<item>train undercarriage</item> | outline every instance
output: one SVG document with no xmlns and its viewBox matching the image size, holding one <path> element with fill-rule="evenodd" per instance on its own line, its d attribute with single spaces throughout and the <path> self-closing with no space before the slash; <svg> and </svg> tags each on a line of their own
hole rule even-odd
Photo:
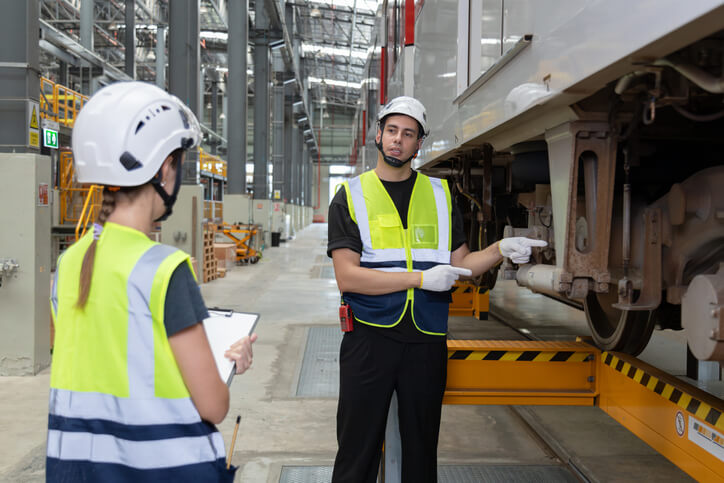
<svg viewBox="0 0 724 483">
<path fill-rule="evenodd" d="M 534 263 L 518 267 L 505 263 L 475 280 L 478 285 L 492 289 L 499 273 L 533 290 L 583 308 L 596 344 L 605 350 L 638 354 L 645 348 L 654 329 L 686 329 L 690 350 L 700 360 L 724 360 L 724 228 L 724 44 L 721 32 L 659 60 L 652 60 L 571 107 L 576 119 L 501 149 L 487 143 L 469 142 L 447 159 L 422 171 L 447 178 L 464 217 L 470 249 L 479 249 L 505 236 L 523 235 L 546 240 L 550 246 L 535 254 Z"/>
</svg>

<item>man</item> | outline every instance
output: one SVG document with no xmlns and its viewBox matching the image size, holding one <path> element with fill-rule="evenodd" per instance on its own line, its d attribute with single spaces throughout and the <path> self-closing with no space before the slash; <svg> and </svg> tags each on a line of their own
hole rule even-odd
<svg viewBox="0 0 724 483">
<path fill-rule="evenodd" d="M 340 389 L 337 419 L 338 449 L 332 482 L 375 482 L 377 474 L 391 396 L 396 390 L 399 406 L 403 482 L 435 482 L 437 478 L 437 448 L 442 399 L 446 382 L 447 355 L 446 338 L 450 289 L 459 276 L 477 276 L 500 262 L 503 256 L 511 257 L 515 263 L 527 263 L 533 246 L 546 246 L 544 241 L 521 238 L 504 239 L 479 252 L 471 253 L 467 247 L 461 216 L 452 203 L 447 182 L 417 173 L 410 166 L 428 132 L 425 107 L 414 98 L 404 96 L 393 99 L 379 113 L 376 140 L 378 151 L 377 167 L 344 184 L 329 205 L 328 255 L 332 257 L 337 281 L 343 300 L 353 311 L 353 330 L 345 333 L 340 350 Z"/>
</svg>

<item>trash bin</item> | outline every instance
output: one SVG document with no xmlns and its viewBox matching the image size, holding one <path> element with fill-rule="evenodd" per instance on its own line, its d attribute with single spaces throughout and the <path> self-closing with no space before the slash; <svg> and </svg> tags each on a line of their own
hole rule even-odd
<svg viewBox="0 0 724 483">
<path fill-rule="evenodd" d="M 273 247 L 277 247 L 280 245 L 281 233 L 282 232 L 272 232 L 271 235 L 271 246 Z"/>
</svg>

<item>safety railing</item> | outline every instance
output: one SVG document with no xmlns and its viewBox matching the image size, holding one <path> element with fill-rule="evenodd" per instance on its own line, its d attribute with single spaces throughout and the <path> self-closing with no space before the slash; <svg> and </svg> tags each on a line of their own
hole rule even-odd
<svg viewBox="0 0 724 483">
<path fill-rule="evenodd" d="M 59 225 L 77 224 L 81 218 L 84 206 L 90 193 L 88 185 L 81 185 L 75 179 L 73 160 L 72 152 L 66 149 L 61 149 L 59 155 L 58 191 L 59 195 Z"/>
<path fill-rule="evenodd" d="M 80 239 L 86 232 L 89 224 L 93 223 L 97 216 L 101 207 L 103 186 L 99 185 L 91 185 L 88 192 L 80 217 L 76 226 L 75 232 L 76 240 Z"/>
<path fill-rule="evenodd" d="M 72 127 L 76 118 L 78 113 L 89 98 L 65 86 L 58 84 L 47 78 L 41 76 L 40 81 L 40 109 L 41 117 L 52 120 L 68 127 Z"/>
</svg>

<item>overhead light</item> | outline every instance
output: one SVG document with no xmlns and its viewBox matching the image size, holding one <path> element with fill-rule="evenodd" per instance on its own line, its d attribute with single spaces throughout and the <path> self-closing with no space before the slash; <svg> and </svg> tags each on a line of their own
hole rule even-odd
<svg viewBox="0 0 724 483">
<path fill-rule="evenodd" d="M 317 5 L 332 7 L 339 7 L 356 8 L 358 12 L 362 11 L 370 13 L 375 13 L 379 4 L 378 0 L 313 0 L 308 3 L 315 5 L 312 10 L 310 13 L 311 16 L 315 16 L 314 11 L 320 11 L 316 6 Z"/>
<path fill-rule="evenodd" d="M 315 7 L 310 12 L 310 16 L 316 18 L 317 18 L 321 17 L 321 13 L 319 9 Z"/>
<path fill-rule="evenodd" d="M 309 84 L 318 83 L 323 83 L 327 85 L 340 87 L 344 87 L 356 89 L 361 89 L 361 83 L 350 82 L 332 79 L 322 79 L 310 76 L 309 75 L 308 80 Z"/>
<path fill-rule="evenodd" d="M 287 85 L 296 82 L 296 78 L 292 78 L 283 82 L 283 85 Z"/>
<path fill-rule="evenodd" d="M 298 119 L 297 121 L 299 124 L 306 123 L 306 122 L 308 119 L 309 118 L 305 116 L 303 117 Z"/>
<path fill-rule="evenodd" d="M 306 43 L 302 43 L 302 53 L 305 54 L 309 53 L 314 54 L 322 54 L 347 58 L 350 56 L 350 50 L 347 48 L 341 48 L 315 44 Z M 355 50 L 353 49 L 351 53 L 352 57 L 363 59 L 367 59 L 368 53 L 366 50 Z"/>
<path fill-rule="evenodd" d="M 295 108 L 303 106 L 303 101 L 298 101 L 293 103 L 293 107 Z"/>
<path fill-rule="evenodd" d="M 228 41 L 228 32 L 210 31 L 200 31 L 199 36 L 202 39 Z"/>
</svg>

